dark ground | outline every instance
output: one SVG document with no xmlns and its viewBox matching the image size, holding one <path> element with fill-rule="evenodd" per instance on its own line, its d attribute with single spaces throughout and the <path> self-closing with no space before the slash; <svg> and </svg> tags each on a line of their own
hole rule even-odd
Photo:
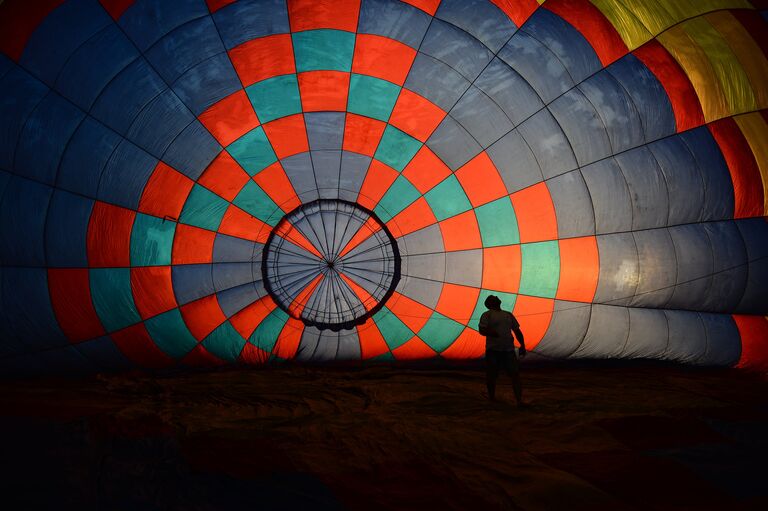
<svg viewBox="0 0 768 511">
<path fill-rule="evenodd" d="M 531 409 L 517 410 L 508 379 L 500 379 L 501 404 L 486 402 L 481 367 L 272 368 L 154 376 L 145 374 L 103 376 L 82 380 L 44 380 L 5 382 L 0 386 L 1 433 L 0 484 L 5 509 L 217 510 L 222 509 L 540 509 L 545 510 L 768 509 L 768 382 L 764 376 L 729 370 L 698 370 L 648 364 L 528 365 L 522 376 Z"/>
</svg>

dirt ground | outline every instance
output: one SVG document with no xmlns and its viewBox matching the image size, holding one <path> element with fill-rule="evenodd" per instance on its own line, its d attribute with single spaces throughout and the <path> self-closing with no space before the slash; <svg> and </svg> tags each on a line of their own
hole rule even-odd
<svg viewBox="0 0 768 511">
<path fill-rule="evenodd" d="M 515 407 L 510 382 L 502 376 L 498 392 L 502 402 L 490 403 L 485 398 L 483 367 L 281 367 L 156 375 L 102 375 L 88 379 L 13 381 L 0 384 L 1 488 L 6 509 L 140 509 L 145 510 L 294 509 L 405 510 L 414 509 L 637 510 L 644 509 L 768 509 L 768 382 L 764 376 L 729 370 L 698 370 L 651 364 L 595 364 L 561 365 L 531 364 L 523 367 L 525 397 L 533 406 L 522 410 Z"/>
</svg>

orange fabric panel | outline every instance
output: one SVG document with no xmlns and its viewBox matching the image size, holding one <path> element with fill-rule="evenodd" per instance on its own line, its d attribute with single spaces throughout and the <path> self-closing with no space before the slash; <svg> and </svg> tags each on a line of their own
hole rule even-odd
<svg viewBox="0 0 768 511">
<path fill-rule="evenodd" d="M 230 205 L 223 217 L 218 232 L 243 239 L 265 243 L 271 230 L 270 226 L 234 205 Z"/>
<path fill-rule="evenodd" d="M 521 243 L 544 241 L 557 239 L 557 223 L 555 209 L 546 183 L 542 182 L 514 193 L 510 196 L 517 219 Z"/>
<path fill-rule="evenodd" d="M 476 288 L 448 283 L 444 283 L 441 294 L 435 309 L 439 313 L 456 321 L 466 325 L 469 321 L 476 305 L 480 290 Z"/>
<path fill-rule="evenodd" d="M 407 89 L 402 89 L 389 120 L 389 123 L 422 142 L 427 140 L 447 114 L 436 105 L 419 95 Z"/>
<path fill-rule="evenodd" d="M 416 231 L 433 224 L 437 222 L 431 208 L 423 196 L 399 213 L 386 224 L 395 237 L 400 237 Z"/>
<path fill-rule="evenodd" d="M 360 341 L 361 351 L 361 358 L 364 360 L 370 359 L 388 352 L 389 348 L 374 321 L 370 319 L 363 324 L 357 327 L 358 336 Z"/>
<path fill-rule="evenodd" d="M 475 157 L 455 172 L 456 176 L 463 188 L 474 208 L 502 197 L 506 194 L 506 187 L 497 170 L 489 157 L 485 152 L 482 152 Z"/>
<path fill-rule="evenodd" d="M 550 324 L 554 307 L 554 300 L 545 298 L 533 297 L 522 295 L 518 295 L 513 312 L 520 324 L 521 331 L 523 332 L 525 343 L 528 350 L 534 349 L 545 335 Z"/>
<path fill-rule="evenodd" d="M 323 259 L 323 256 L 305 236 L 296 228 L 294 226 L 284 222 L 275 232 L 276 234 L 285 239 L 315 255 L 319 259 Z"/>
<path fill-rule="evenodd" d="M 177 307 L 178 305 L 176 301 L 172 283 L 171 266 L 151 266 L 149 267 L 137 267 L 131 268 L 131 288 L 136 307 L 142 319 L 147 319 Z"/>
<path fill-rule="evenodd" d="M 373 76 L 402 86 L 408 74 L 416 54 L 416 50 L 396 40 L 374 34 L 358 34 L 356 40 L 355 49 L 352 66 L 352 72 L 363 75 Z"/>
<path fill-rule="evenodd" d="M 431 15 L 434 15 L 441 1 L 442 0 L 402 0 L 403 2 L 411 5 L 418 8 Z"/>
<path fill-rule="evenodd" d="M 287 0 L 291 32 L 295 32 L 316 29 L 336 29 L 351 32 L 356 32 L 360 5 L 360 0 Z"/>
<path fill-rule="evenodd" d="M 452 344 L 440 354 L 447 359 L 456 359 L 463 360 L 481 358 L 485 353 L 485 337 L 480 335 L 477 331 L 467 327 Z"/>
<path fill-rule="evenodd" d="M 351 279 L 343 273 L 339 275 L 344 282 L 355 294 L 361 302 L 366 310 L 366 311 L 370 311 L 372 307 L 376 304 L 376 301 L 370 293 Z"/>
<path fill-rule="evenodd" d="M 487 289 L 511 293 L 518 293 L 521 271 L 521 251 L 519 245 L 508 246 L 492 247 L 483 249 L 483 265 L 482 288 Z"/>
<path fill-rule="evenodd" d="M 93 208 L 89 222 L 87 237 L 87 246 L 88 262 L 90 267 L 130 267 L 130 241 L 132 228 L 136 214 L 134 211 L 102 202 L 96 201 Z"/>
<path fill-rule="evenodd" d="M 269 296 L 265 296 L 249 305 L 231 317 L 229 321 L 238 333 L 245 339 L 249 339 L 259 324 L 275 309 L 277 305 Z"/>
<path fill-rule="evenodd" d="M 248 86 L 259 81 L 279 75 L 291 74 L 296 73 L 291 34 L 279 34 L 259 38 L 246 42 L 230 50 L 229 55 L 232 63 L 244 86 Z"/>
<path fill-rule="evenodd" d="M 439 224 L 443 238 L 444 247 L 446 251 L 455 251 L 482 248 L 482 243 L 481 236 L 475 215 L 473 209 L 463 213 L 439 222 Z"/>
<path fill-rule="evenodd" d="M 326 111 L 337 111 L 342 112 L 346 110 L 350 79 L 350 74 L 345 72 L 337 71 L 320 70 L 300 73 L 298 77 L 298 82 L 303 112 Z"/>
<path fill-rule="evenodd" d="M 309 151 L 309 147 L 303 114 L 294 114 L 270 122 L 263 125 L 263 128 L 278 158 L 281 159 L 300 153 Z"/>
<path fill-rule="evenodd" d="M 226 200 L 231 202 L 237 195 L 250 178 L 249 176 L 227 151 L 222 151 L 212 162 L 207 168 L 198 180 L 199 184 L 210 190 Z"/>
<path fill-rule="evenodd" d="M 373 156 L 377 148 L 386 126 L 384 122 L 374 119 L 350 113 L 346 114 L 343 150 L 363 154 L 369 156 Z"/>
<path fill-rule="evenodd" d="M 420 303 L 395 291 L 387 302 L 387 306 L 412 332 L 417 332 L 425 325 L 432 315 L 432 310 Z"/>
<path fill-rule="evenodd" d="M 416 336 L 392 351 L 392 353 L 397 360 L 411 360 L 426 359 L 436 357 L 437 353 L 423 341 Z"/>
<path fill-rule="evenodd" d="M 399 174 L 397 171 L 377 160 L 373 160 L 367 173 L 358 196 L 357 202 L 364 207 L 373 210 L 379 201 L 395 180 Z"/>
<path fill-rule="evenodd" d="M 94 338 L 104 335 L 105 331 L 99 319 L 92 302 L 89 279 L 89 270 L 85 268 L 66 269 L 48 269 L 48 284 L 52 307 L 60 327 L 70 341 L 76 342 Z"/>
<path fill-rule="evenodd" d="M 299 320 L 289 318 L 278 337 L 277 341 L 273 349 L 273 354 L 284 359 L 290 359 L 294 358 L 299 346 L 304 328 L 304 324 Z"/>
<path fill-rule="evenodd" d="M 172 264 L 208 264 L 212 262 L 213 247 L 215 239 L 216 233 L 196 227 L 183 224 L 177 224 L 174 236 L 172 252 Z"/>
<path fill-rule="evenodd" d="M 498 7 L 519 27 L 524 23 L 537 8 L 539 8 L 539 3 L 535 0 L 489 0 Z"/>
<path fill-rule="evenodd" d="M 143 323 L 139 323 L 118 331 L 109 335 L 120 351 L 131 361 L 141 367 L 157 369 L 169 367 L 175 365 L 174 359 L 162 352 L 152 340 Z"/>
<path fill-rule="evenodd" d="M 226 362 L 209 352 L 202 344 L 198 344 L 187 354 L 181 359 L 180 364 L 189 367 L 200 367 L 209 368 L 213 366 L 221 366 L 226 365 Z"/>
<path fill-rule="evenodd" d="M 301 203 L 294 190 L 284 170 L 279 162 L 275 162 L 258 173 L 253 179 L 285 213 L 291 211 L 300 205 Z"/>
<path fill-rule="evenodd" d="M 431 189 L 451 174 L 451 170 L 430 150 L 428 146 L 423 145 L 401 173 L 423 194 Z"/>
<path fill-rule="evenodd" d="M 270 354 L 254 345 L 249 342 L 246 342 L 239 356 L 239 361 L 247 365 L 263 365 L 268 361 Z"/>
<path fill-rule="evenodd" d="M 222 146 L 227 146 L 245 134 L 259 125 L 259 121 L 251 103 L 245 91 L 241 89 L 214 104 L 199 116 L 200 121 Z"/>
<path fill-rule="evenodd" d="M 556 299 L 581 302 L 592 302 L 597 288 L 599 273 L 599 256 L 596 238 L 591 236 L 559 240 L 560 275 Z"/>
<path fill-rule="evenodd" d="M 381 228 L 377 221 L 372 218 L 369 218 L 352 238 L 347 243 L 339 253 L 339 257 L 343 257 L 345 255 L 376 232 Z"/>
<path fill-rule="evenodd" d="M 192 180 L 164 163 L 159 162 L 144 189 L 138 207 L 140 212 L 162 218 L 168 217 L 178 219 L 185 202 L 194 184 Z"/>
<path fill-rule="evenodd" d="M 303 311 L 307 301 L 311 295 L 313 293 L 324 277 L 324 274 L 319 274 L 302 290 L 299 293 L 289 307 L 289 314 L 294 317 L 300 317 Z"/>
<path fill-rule="evenodd" d="M 741 355 L 737 367 L 764 371 L 768 370 L 768 318 L 763 316 L 741 315 L 732 315 L 739 331 L 741 339 Z"/>
<path fill-rule="evenodd" d="M 180 311 L 185 322 L 189 330 L 198 341 L 202 340 L 214 330 L 226 321 L 226 318 L 218 303 L 216 295 L 210 295 L 184 305 L 180 307 Z"/>
</svg>

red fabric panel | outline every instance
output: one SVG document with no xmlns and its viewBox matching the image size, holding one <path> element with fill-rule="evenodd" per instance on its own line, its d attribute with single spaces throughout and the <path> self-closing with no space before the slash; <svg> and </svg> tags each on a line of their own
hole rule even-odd
<svg viewBox="0 0 768 511">
<path fill-rule="evenodd" d="M 35 30 L 48 14 L 61 4 L 64 0 L 6 0 L 0 4 L 0 51 L 15 61 L 19 60 L 28 41 Z"/>
<path fill-rule="evenodd" d="M 602 64 L 606 66 L 628 53 L 628 49 L 618 33 L 608 19 L 588 0 L 548 0 L 543 7 L 555 13 L 572 25 L 586 38 L 597 54 Z"/>
<path fill-rule="evenodd" d="M 709 124 L 708 127 L 717 142 L 726 161 L 731 175 L 735 197 L 734 218 L 745 218 L 763 215 L 764 199 L 761 175 L 750 146 L 735 121 L 731 118 L 725 118 Z"/>
<path fill-rule="evenodd" d="M 447 359 L 458 359 L 462 360 L 479 358 L 483 356 L 485 352 L 485 338 L 472 328 L 466 328 L 452 344 L 445 350 L 440 355 Z"/>
<path fill-rule="evenodd" d="M 135 3 L 135 0 L 99 0 L 103 7 L 110 15 L 114 20 L 118 20 L 122 15 L 129 7 Z"/>
<path fill-rule="evenodd" d="M 357 327 L 358 336 L 360 340 L 361 350 L 361 358 L 364 360 L 370 359 L 388 352 L 389 348 L 374 321 L 369 319 L 366 323 Z"/>
<path fill-rule="evenodd" d="M 404 344 L 393 350 L 392 353 L 397 360 L 411 360 L 426 359 L 435 357 L 437 353 L 423 341 L 415 336 Z"/>
<path fill-rule="evenodd" d="M 384 122 L 374 119 L 350 113 L 346 114 L 345 130 L 343 140 L 343 149 L 347 151 L 359 153 L 369 156 L 373 156 L 377 148 L 386 126 Z"/>
<path fill-rule="evenodd" d="M 110 336 L 122 353 L 130 360 L 141 367 L 157 369 L 169 367 L 175 364 L 174 360 L 159 349 L 151 338 L 143 323 L 139 323 L 113 333 Z"/>
<path fill-rule="evenodd" d="M 433 224 L 437 222 L 431 208 L 424 197 L 421 197 L 399 213 L 386 224 L 392 234 L 397 238 L 408 234 Z"/>
<path fill-rule="evenodd" d="M 428 321 L 432 314 L 432 310 L 424 305 L 400 293 L 394 292 L 387 302 L 387 307 L 414 333 L 419 331 Z"/>
<path fill-rule="evenodd" d="M 493 163 L 485 151 L 483 151 L 456 171 L 455 174 L 474 208 L 500 198 L 506 194 L 506 187 Z"/>
<path fill-rule="evenodd" d="M 294 114 L 270 122 L 263 125 L 263 129 L 273 148 L 278 158 L 281 159 L 300 153 L 309 151 L 309 147 L 303 114 Z"/>
<path fill-rule="evenodd" d="M 518 293 L 521 270 L 521 252 L 519 244 L 509 246 L 491 247 L 483 249 L 483 265 L 482 288 L 486 289 L 512 293 Z"/>
<path fill-rule="evenodd" d="M 171 266 L 151 266 L 149 267 L 137 267 L 131 268 L 131 287 L 135 304 L 142 319 L 147 319 L 177 307 L 178 305 L 176 301 L 173 289 L 171 271 Z"/>
<path fill-rule="evenodd" d="M 208 264 L 212 262 L 213 247 L 215 239 L 216 233 L 196 227 L 183 224 L 177 224 L 174 236 L 172 252 L 172 264 Z"/>
<path fill-rule="evenodd" d="M 514 193 L 510 196 L 517 220 L 521 243 L 544 241 L 557 239 L 557 221 L 554 206 L 546 183 L 542 182 Z"/>
<path fill-rule="evenodd" d="M 239 361 L 247 365 L 263 365 L 268 361 L 270 354 L 254 345 L 248 342 L 244 346 L 239 357 Z"/>
<path fill-rule="evenodd" d="M 370 166 L 360 190 L 357 202 L 364 207 L 373 210 L 376 206 L 387 190 L 397 178 L 399 174 L 397 171 L 377 160 L 373 160 Z"/>
<path fill-rule="evenodd" d="M 294 358 L 298 348 L 304 328 L 304 324 L 299 320 L 289 318 L 282 330 L 273 349 L 273 354 L 284 359 L 290 359 Z"/>
<path fill-rule="evenodd" d="M 435 308 L 436 311 L 454 320 L 466 325 L 469 321 L 476 305 L 480 290 L 476 288 L 448 283 L 444 283 L 439 300 Z"/>
<path fill-rule="evenodd" d="M 368 34 L 358 34 L 356 40 L 352 69 L 354 73 L 376 77 L 402 86 L 407 76 L 416 55 L 416 50 L 398 41 L 383 36 Z"/>
<path fill-rule="evenodd" d="M 389 123 L 407 133 L 420 141 L 425 142 L 442 121 L 446 115 L 444 111 L 425 98 L 407 89 L 402 89 L 389 120 Z"/>
<path fill-rule="evenodd" d="M 643 62 L 659 81 L 665 90 L 671 103 L 675 117 L 677 132 L 682 132 L 704 124 L 704 116 L 696 92 L 687 76 L 681 67 L 663 46 L 657 40 L 652 40 L 633 51 L 634 55 Z"/>
<path fill-rule="evenodd" d="M 451 174 L 451 170 L 430 150 L 428 146 L 423 145 L 401 173 L 423 194 L 430 190 L 439 183 Z"/>
<path fill-rule="evenodd" d="M 351 32 L 356 31 L 361 0 L 288 0 L 288 9 L 291 31 L 295 32 L 316 29 L 336 29 Z"/>
<path fill-rule="evenodd" d="M 248 181 L 250 177 L 231 156 L 228 152 L 222 151 L 213 161 L 199 178 L 198 182 L 206 188 L 212 191 L 221 197 L 230 202 L 234 199 Z"/>
<path fill-rule="evenodd" d="M 442 221 L 439 224 L 443 238 L 444 247 L 446 251 L 454 251 L 476 249 L 482 247 L 482 241 L 476 217 L 473 210 L 468 211 Z"/>
<path fill-rule="evenodd" d="M 90 290 L 88 269 L 82 268 L 75 269 L 48 269 L 48 285 L 53 309 L 62 330 L 70 341 L 76 342 L 94 338 L 104 335 L 105 331 L 93 306 Z"/>
<path fill-rule="evenodd" d="M 325 111 L 333 111 L 344 112 L 346 109 L 350 78 L 350 73 L 338 71 L 321 70 L 298 73 L 298 84 L 300 92 L 302 108 L 304 112 Z"/>
<path fill-rule="evenodd" d="M 414 6 L 418 8 L 431 15 L 434 15 L 439 5 L 441 0 L 402 0 L 403 2 Z"/>
<path fill-rule="evenodd" d="M 593 235 L 579 238 L 563 239 L 559 240 L 560 270 L 560 275 L 556 298 L 562 300 L 585 302 L 592 302 L 597 288 L 599 273 L 599 257 L 596 239 Z"/>
<path fill-rule="evenodd" d="M 269 296 L 265 296 L 240 311 L 230 318 L 230 322 L 232 325 L 244 339 L 249 339 L 258 325 L 275 309 L 277 305 Z"/>
<path fill-rule="evenodd" d="M 248 86 L 256 82 L 279 75 L 292 74 L 296 72 L 292 46 L 291 34 L 280 34 L 263 37 L 246 42 L 232 49 L 229 53 L 232 63 L 244 86 Z"/>
<path fill-rule="evenodd" d="M 188 328 L 192 334 L 198 341 L 202 340 L 215 329 L 227 320 L 219 305 L 215 295 L 208 296 L 194 301 L 182 306 L 180 309 L 182 316 Z"/>
<path fill-rule="evenodd" d="M 515 306 L 513 312 L 520 324 L 520 328 L 523 333 L 527 350 L 534 349 L 545 335 L 550 323 L 554 306 L 554 300 L 545 298 L 532 297 L 523 295 L 519 295 L 516 300 Z"/>
<path fill-rule="evenodd" d="M 535 0 L 491 0 L 491 2 L 501 9 L 519 28 L 539 6 L 538 2 Z"/>
<path fill-rule="evenodd" d="M 223 217 L 218 232 L 243 239 L 265 243 L 271 230 L 270 226 L 234 205 L 230 205 Z"/>
<path fill-rule="evenodd" d="M 227 146 L 260 124 L 249 98 L 244 90 L 239 90 L 214 104 L 199 116 L 200 121 L 222 146 Z"/>
<path fill-rule="evenodd" d="M 209 10 L 212 13 L 225 6 L 235 2 L 237 0 L 206 0 Z"/>
<path fill-rule="evenodd" d="M 177 221 L 194 183 L 191 179 L 162 162 L 158 163 L 143 191 L 139 204 L 139 211 L 151 215 L 162 218 L 169 217 Z"/>
<path fill-rule="evenodd" d="M 102 202 L 96 201 L 91 214 L 87 237 L 87 248 L 89 267 L 130 267 L 130 242 L 131 232 L 136 213 L 130 210 Z"/>
<path fill-rule="evenodd" d="M 202 344 L 198 344 L 186 355 L 182 359 L 180 363 L 185 366 L 192 367 L 209 367 L 226 365 L 225 361 L 217 357 L 208 351 Z"/>
<path fill-rule="evenodd" d="M 768 318 L 761 316 L 739 315 L 732 315 L 740 333 L 742 347 L 741 356 L 739 361 L 737 367 L 764 371 L 768 370 Z"/>
<path fill-rule="evenodd" d="M 288 212 L 298 207 L 301 203 L 295 192 L 292 185 L 280 163 L 276 162 L 259 172 L 253 179 L 270 197 L 283 211 Z"/>
</svg>

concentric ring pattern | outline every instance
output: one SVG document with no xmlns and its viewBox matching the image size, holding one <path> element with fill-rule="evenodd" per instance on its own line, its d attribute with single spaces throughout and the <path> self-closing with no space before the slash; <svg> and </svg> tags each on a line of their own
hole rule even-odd
<svg viewBox="0 0 768 511">
<path fill-rule="evenodd" d="M 768 362 L 768 35 L 764 2 L 741 0 L 71 0 L 5 1 L 0 6 L 0 361 L 3 374 L 264 363 L 273 360 L 327 361 L 481 357 L 485 343 L 475 329 L 485 296 L 496 293 L 519 318 L 529 347 L 540 356 L 560 358 L 652 358 L 693 364 L 759 366 Z M 291 257 L 321 262 L 309 273 Z"/>
</svg>

